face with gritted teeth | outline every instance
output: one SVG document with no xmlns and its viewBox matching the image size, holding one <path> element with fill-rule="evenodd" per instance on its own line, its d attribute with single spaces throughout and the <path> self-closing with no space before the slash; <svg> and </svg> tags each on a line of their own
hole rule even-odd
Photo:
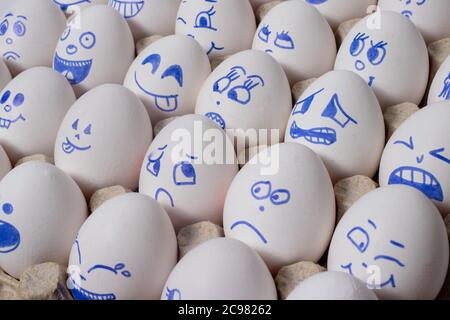
<svg viewBox="0 0 450 320">
<path fill-rule="evenodd" d="M 69 155 L 75 152 L 84 152 L 89 150 L 93 147 L 86 142 L 92 134 L 92 125 L 87 123 L 84 127 L 80 119 L 76 119 L 71 126 L 73 134 L 71 137 L 67 136 L 62 144 L 62 148 L 63 152 Z"/>
<path fill-rule="evenodd" d="M 26 119 L 23 113 L 24 109 L 25 97 L 23 93 L 18 92 L 14 93 L 7 88 L 1 93 L 0 104 L 0 130 L 8 130 L 12 128 L 17 125 L 26 121 Z"/>
<path fill-rule="evenodd" d="M 143 0 L 109 0 L 108 5 L 112 7 L 120 13 L 126 19 L 131 19 L 139 15 L 144 8 L 145 6 L 145 1 Z"/>
</svg>

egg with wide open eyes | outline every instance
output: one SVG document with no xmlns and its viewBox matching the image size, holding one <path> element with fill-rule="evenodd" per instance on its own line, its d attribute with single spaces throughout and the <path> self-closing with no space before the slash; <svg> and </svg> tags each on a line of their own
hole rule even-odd
<svg viewBox="0 0 450 320">
<path fill-rule="evenodd" d="M 432 104 L 438 102 L 446 101 L 450 101 L 450 54 L 440 67 L 433 80 L 429 90 L 428 97 L 428 104 Z"/>
<path fill-rule="evenodd" d="M 11 74 L 8 68 L 3 60 L 0 60 L 0 90 L 4 90 L 3 89 L 7 84 L 12 79 Z"/>
<path fill-rule="evenodd" d="M 262 20 L 254 37 L 252 48 L 258 50 L 265 51 L 274 57 L 283 67 L 289 79 L 291 84 L 293 84 L 301 80 L 317 77 L 333 68 L 336 55 L 336 42 L 332 31 L 326 20 L 316 9 L 309 5 L 300 1 L 287 1 L 279 4 L 269 11 L 266 16 Z"/>
<path fill-rule="evenodd" d="M 207 241 L 195 248 L 180 260 L 171 273 L 164 287 L 164 291 L 161 296 L 161 300 L 277 300 L 277 293 L 272 276 L 260 256 L 248 246 L 237 240 L 225 238 L 220 238 Z"/>
<path fill-rule="evenodd" d="M 318 154 L 324 162 L 334 182 L 356 175 L 364 175 L 372 178 L 377 171 L 385 143 L 385 129 L 383 115 L 377 99 L 373 92 L 361 78 L 352 72 L 348 71 L 331 71 L 313 82 L 303 94 L 295 105 L 286 129 L 285 141 L 300 143 L 310 148 Z"/>
<path fill-rule="evenodd" d="M 87 8 L 71 18 L 65 30 L 60 35 L 53 60 L 53 68 L 66 77 L 74 89 L 76 94 L 80 96 L 86 92 L 100 85 L 108 83 L 122 84 L 128 69 L 135 57 L 135 50 L 133 37 L 129 27 L 124 18 L 112 8 L 102 5 Z"/>
<path fill-rule="evenodd" d="M 204 115 L 218 124 L 237 140 L 236 144 L 238 153 L 246 146 L 254 146 L 260 144 L 268 145 L 282 141 L 289 116 L 292 109 L 292 101 L 291 92 L 288 80 L 282 68 L 273 57 L 266 53 L 256 50 L 247 50 L 234 55 L 225 60 L 212 72 L 203 85 L 198 96 L 195 110 L 197 114 Z"/>
<path fill-rule="evenodd" d="M 28 268 L 34 265 L 51 261 L 63 265 L 67 265 L 70 250 L 77 233 L 82 224 L 87 217 L 88 211 L 86 201 L 81 191 L 72 178 L 54 166 L 43 162 L 31 161 L 14 168 L 0 181 L 0 267 L 12 276 L 17 278 Z"/>
<path fill-rule="evenodd" d="M 167 214 L 156 201 L 145 195 L 134 193 L 128 193 L 114 198 L 101 205 L 86 221 L 81 228 L 71 250 L 68 271 L 69 275 L 68 286 L 76 300 L 113 300 L 142 299 L 159 299 L 165 282 L 177 260 L 177 245 L 175 232 Z"/>
<path fill-rule="evenodd" d="M 340 48 L 336 59 L 335 70 L 348 70 L 356 73 L 363 78 L 374 91 L 383 109 L 393 105 L 408 102 L 419 104 L 423 97 L 428 83 L 429 69 L 428 51 L 424 40 L 420 33 L 410 20 L 398 13 L 387 11 L 378 11 L 357 23 L 346 36 Z"/>
<path fill-rule="evenodd" d="M 376 295 L 381 299 L 436 299 L 445 279 L 449 262 L 449 245 L 447 231 L 443 220 L 439 212 L 432 202 L 420 192 L 412 188 L 397 185 L 378 188 L 363 196 L 348 210 L 340 221 L 336 229 L 329 249 L 328 260 L 328 270 L 346 272 L 360 279 L 371 289 L 375 290 Z"/>
<path fill-rule="evenodd" d="M 441 102 L 424 107 L 409 118 L 396 130 L 388 142 L 383 153 L 380 166 L 379 179 L 381 186 L 401 184 L 413 188 L 421 192 L 436 204 L 443 216 L 450 211 L 450 130 L 448 125 L 450 121 L 450 102 Z"/>
<path fill-rule="evenodd" d="M 80 12 L 82 10 L 91 6 L 98 5 L 107 5 L 109 0 L 52 0 L 56 6 L 57 6 L 64 12 L 69 15 L 72 14 Z"/>
<path fill-rule="evenodd" d="M 215 58 L 230 55 L 250 48 L 256 27 L 255 17 L 249 1 L 236 0 L 216 1 L 193 0 L 182 1 L 177 14 L 175 33 L 190 36 L 198 41 L 210 58 Z"/>
<path fill-rule="evenodd" d="M 224 201 L 226 193 L 238 169 L 235 152 L 232 143 L 223 130 L 212 121 L 200 115 L 187 115 L 178 118 L 167 125 L 155 138 L 148 150 L 142 165 L 139 183 L 139 192 L 149 195 L 158 201 L 168 213 L 176 230 L 191 224 L 203 221 L 209 221 L 221 226 Z"/>
<path fill-rule="evenodd" d="M 450 21 L 449 17 L 450 7 L 450 2 L 446 0 L 412 0 L 408 1 L 396 0 L 380 0 L 378 4 L 381 10 L 398 12 L 402 14 L 413 22 L 421 32 L 427 43 L 430 43 L 450 36 Z"/>
<path fill-rule="evenodd" d="M 63 76 L 48 67 L 34 67 L 23 72 L 13 79 L 0 93 L 0 142 L 14 164 L 22 157 L 38 154 L 52 155 L 58 129 L 65 115 L 76 99 L 73 89 Z"/>
<path fill-rule="evenodd" d="M 0 146 L 0 180 L 10 171 L 12 167 L 9 159 L 8 156 L 4 150 L 4 148 Z"/>
<path fill-rule="evenodd" d="M 322 15 L 326 18 L 330 25 L 334 30 L 342 23 L 349 20 L 357 18 L 361 18 L 368 14 L 372 12 L 376 9 L 377 0 L 344 0 L 346 1 L 338 0 L 302 0 L 313 6 L 320 11 Z"/>
<path fill-rule="evenodd" d="M 38 66 L 52 67 L 52 63 L 53 53 L 59 38 L 65 27 L 66 19 L 64 15 L 51 1 L 45 0 L 15 0 L 3 9 L 0 15 L 0 54 L 7 65 L 12 74 L 16 75 L 27 69 Z"/>
<path fill-rule="evenodd" d="M 259 153 L 246 164 L 236 176 L 228 191 L 225 203 L 223 224 L 226 237 L 232 238 L 242 241 L 254 249 L 259 253 L 271 270 L 275 273 L 282 267 L 300 261 L 318 261 L 324 253 L 330 241 L 335 223 L 335 201 L 332 183 L 325 167 L 320 159 L 315 153 L 305 146 L 293 143 L 286 143 L 273 146 Z"/>
<path fill-rule="evenodd" d="M 114 84 L 106 84 L 98 87 L 90 91 L 77 100 L 67 113 L 59 129 L 54 150 L 55 164 L 73 177 L 87 196 L 102 188 L 118 185 L 133 191 L 137 188 L 140 168 L 146 151 L 152 140 L 152 128 L 148 114 L 142 102 L 129 90 L 122 86 Z"/>
<path fill-rule="evenodd" d="M 159 121 L 168 118 L 193 113 L 198 93 L 211 71 L 209 59 L 199 44 L 192 38 L 180 35 L 173 35 L 161 39 L 148 46 L 136 59 L 131 66 L 124 81 L 124 85 L 135 93 L 145 105 L 149 113 L 152 122 L 155 126 Z"/>
<path fill-rule="evenodd" d="M 127 21 L 130 27 L 136 41 L 152 35 L 159 35 L 163 36 L 170 35 L 175 33 L 175 26 L 174 21 L 176 20 L 177 14 L 180 4 L 180 0 L 109 0 L 108 5 L 117 10 Z"/>
</svg>

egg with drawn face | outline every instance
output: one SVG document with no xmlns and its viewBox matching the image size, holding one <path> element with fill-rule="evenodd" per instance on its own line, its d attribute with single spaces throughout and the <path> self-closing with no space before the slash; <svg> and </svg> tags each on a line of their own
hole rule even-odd
<svg viewBox="0 0 450 320">
<path fill-rule="evenodd" d="M 428 95 L 428 104 L 445 101 L 450 101 L 450 54 L 444 62 L 443 62 L 435 76 L 430 88 Z"/>
<path fill-rule="evenodd" d="M 9 70 L 3 60 L 0 60 L 0 90 L 4 90 L 3 89 L 12 78 Z"/>
<path fill-rule="evenodd" d="M 338 53 L 335 65 L 335 70 L 347 70 L 355 72 L 363 78 L 375 92 L 382 108 L 406 102 L 419 104 L 426 90 L 429 72 L 428 52 L 424 41 L 420 33 L 410 20 L 398 13 L 385 11 L 380 11 L 363 19 L 354 26 L 345 38 Z"/>
<path fill-rule="evenodd" d="M 87 196 L 102 188 L 119 185 L 132 190 L 137 189 L 140 168 L 146 151 L 152 140 L 152 127 L 148 115 L 142 102 L 130 91 L 122 86 L 114 84 L 106 84 L 98 87 L 90 91 L 77 100 L 67 113 L 60 126 L 54 148 L 55 164 L 73 177 Z"/>
<path fill-rule="evenodd" d="M 0 93 L 0 141 L 13 163 L 23 157 L 38 154 L 52 155 L 58 129 L 65 115 L 76 99 L 74 92 L 63 76 L 48 67 L 34 67 L 23 72 L 11 81 Z"/>
<path fill-rule="evenodd" d="M 180 4 L 180 0 L 109 0 L 107 4 L 117 10 L 127 21 L 132 31 L 136 41 L 152 35 L 160 35 L 162 36 L 174 34 L 175 30 L 175 24 L 174 24 Z"/>
<path fill-rule="evenodd" d="M 338 0 L 302 0 L 315 7 L 327 20 L 333 29 L 337 29 L 340 24 L 346 21 L 357 18 L 361 18 L 368 14 L 372 12 L 376 9 L 377 0 L 344 0 L 346 1 Z"/>
<path fill-rule="evenodd" d="M 409 118 L 396 130 L 386 146 L 381 160 L 379 178 L 380 184 L 384 186 L 402 184 L 418 190 L 431 199 L 445 216 L 450 210 L 450 142 L 448 138 L 450 134 L 448 124 L 450 120 L 450 102 L 443 102 L 427 106 L 414 114 Z"/>
<path fill-rule="evenodd" d="M 0 180 L 10 171 L 12 167 L 9 159 L 8 156 L 4 150 L 4 148 L 0 146 Z"/>
<path fill-rule="evenodd" d="M 233 54 L 250 48 L 252 40 L 256 27 L 255 17 L 249 1 L 235 0 L 182 0 L 176 19 L 176 34 L 187 35 L 197 40 L 208 54 L 210 58 L 214 58 Z"/>
<path fill-rule="evenodd" d="M 398 12 L 402 14 L 413 22 L 421 32 L 427 43 L 433 42 L 450 36 L 450 20 L 447 15 L 450 11 L 450 2 L 446 0 L 380 0 L 378 4 L 381 10 Z"/>
<path fill-rule="evenodd" d="M 146 106 L 153 124 L 170 117 L 185 115 L 194 112 L 197 95 L 203 83 L 211 72 L 211 68 L 208 57 L 198 43 L 190 37 L 178 35 L 172 35 L 159 40 L 151 44 L 139 55 L 131 66 L 124 81 L 124 85 L 138 95 Z M 178 52 L 183 52 L 182 56 Z M 176 46 L 177 50 L 173 50 Z"/>
<path fill-rule="evenodd" d="M 226 237 L 237 239 L 247 244 L 258 252 L 272 271 L 276 273 L 281 267 L 300 261 L 318 261 L 325 251 L 331 238 L 335 222 L 335 201 L 332 183 L 325 167 L 319 157 L 307 147 L 293 143 L 286 143 L 273 146 L 269 149 L 262 152 L 241 169 L 228 190 L 225 203 L 223 224 Z"/>
<path fill-rule="evenodd" d="M 310 148 L 318 154 L 324 162 L 334 182 L 356 175 L 364 175 L 372 178 L 377 171 L 385 143 L 385 129 L 383 115 L 376 97 L 373 92 L 360 77 L 349 71 L 331 71 L 318 79 L 308 87 L 295 105 L 287 126 L 285 141 L 301 143 Z"/>
<path fill-rule="evenodd" d="M 336 42 L 332 30 L 321 14 L 311 6 L 300 1 L 286 1 L 271 9 L 262 20 L 254 37 L 252 49 L 264 51 L 272 55 L 283 67 L 292 85 L 298 81 L 320 76 L 333 68 L 336 55 Z"/>
<path fill-rule="evenodd" d="M 94 5 L 106 5 L 108 2 L 108 0 L 52 0 L 54 3 L 56 5 L 64 12 L 69 14 L 78 12 L 81 10 Z"/>
<path fill-rule="evenodd" d="M 374 289 L 379 299 L 435 299 L 443 284 L 446 276 L 449 260 L 449 244 L 445 224 L 439 212 L 432 202 L 416 189 L 397 185 L 379 188 L 363 196 L 348 210 L 340 221 L 336 229 L 329 249 L 328 260 L 328 270 L 333 271 L 341 271 L 351 274 L 367 284 L 370 289 Z"/>
<path fill-rule="evenodd" d="M 1 12 L 0 21 L 0 54 L 7 65 L 12 74 L 16 75 L 25 70 L 37 66 L 44 66 L 51 67 L 52 63 L 52 56 L 60 35 L 64 29 L 66 23 L 66 19 L 63 13 L 55 7 L 51 1 L 43 0 L 14 0 Z"/>
<path fill-rule="evenodd" d="M 158 201 L 168 213 L 176 230 L 191 224 L 203 221 L 209 221 L 221 225 L 223 208 L 225 196 L 233 178 L 239 172 L 233 145 L 223 130 L 210 120 L 200 115 L 186 115 L 171 122 L 157 135 L 148 150 L 142 165 L 139 183 L 139 191 L 152 197 Z"/>
<path fill-rule="evenodd" d="M 287 121 L 292 108 L 292 99 L 288 80 L 283 70 L 273 57 L 266 53 L 255 50 L 247 50 L 229 57 L 214 70 L 204 83 L 197 99 L 195 112 L 211 119 L 228 132 L 233 134 L 249 146 L 253 146 L 259 143 L 266 144 L 277 143 L 283 138 Z M 258 137 L 259 141 L 251 141 L 247 134 L 251 131 Z"/>
<path fill-rule="evenodd" d="M 54 56 L 53 68 L 65 76 L 73 87 L 78 96 L 97 86 L 107 83 L 122 84 L 129 67 L 134 59 L 134 43 L 132 34 L 124 18 L 112 8 L 103 6 L 93 6 L 82 11 L 70 20 L 67 27 L 60 37 Z M 79 20 L 80 26 L 76 25 Z"/>
<path fill-rule="evenodd" d="M 172 271 L 165 285 L 160 299 L 164 300 L 277 300 L 277 293 L 273 279 L 267 267 L 257 253 L 240 241 L 226 238 L 220 238 L 207 241 L 195 248 L 182 258 Z"/>
<path fill-rule="evenodd" d="M 113 198 L 101 205 L 86 221 L 81 228 L 71 250 L 68 272 L 69 273 L 68 286 L 76 300 L 110 300 L 141 299 L 159 299 L 165 282 L 177 259 L 177 247 L 176 236 L 167 213 L 151 198 L 141 194 L 130 193 Z"/>
<path fill-rule="evenodd" d="M 88 212 L 85 198 L 76 183 L 62 171 L 54 166 L 43 162 L 31 161 L 14 168 L 0 181 L 0 267 L 12 276 L 17 278 L 28 268 L 34 265 L 51 261 L 63 265 L 67 265 L 70 250 L 79 228 L 87 217 Z"/>
</svg>

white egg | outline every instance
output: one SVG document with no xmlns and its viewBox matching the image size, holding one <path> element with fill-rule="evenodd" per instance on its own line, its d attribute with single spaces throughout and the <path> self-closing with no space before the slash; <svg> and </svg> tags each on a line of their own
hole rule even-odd
<svg viewBox="0 0 450 320">
<path fill-rule="evenodd" d="M 364 175 L 372 178 L 378 169 L 381 156 L 385 143 L 385 129 L 383 115 L 377 99 L 373 92 L 360 77 L 349 71 L 331 71 L 318 79 L 308 87 L 296 104 L 289 120 L 286 131 L 285 141 L 301 143 L 307 146 L 317 153 L 324 162 L 334 182 L 356 175 Z"/>
<path fill-rule="evenodd" d="M 6 9 L 13 1 L 14 0 L 3 0 L 1 1 L 0 2 L 0 11 L 2 11 Z"/>
<path fill-rule="evenodd" d="M 435 203 L 444 216 L 450 211 L 450 130 L 449 126 L 450 120 L 450 102 L 442 102 L 427 106 L 414 114 L 403 123 L 394 133 L 387 144 L 383 153 L 380 166 L 379 179 L 381 186 L 400 184 L 414 188 L 420 191 Z"/>
<path fill-rule="evenodd" d="M 443 62 L 435 76 L 430 88 L 428 96 L 428 104 L 432 104 L 437 102 L 446 101 L 450 101 L 450 54 L 444 62 Z"/>
<path fill-rule="evenodd" d="M 179 35 L 173 35 L 161 39 L 148 46 L 136 59 L 131 66 L 124 81 L 124 85 L 138 95 L 141 100 L 145 104 L 154 125 L 161 120 L 171 117 L 194 113 L 197 96 L 204 82 L 211 72 L 210 62 L 206 54 L 197 42 L 190 37 Z"/>
<path fill-rule="evenodd" d="M 3 60 L 0 60 L 0 90 L 4 90 L 3 89 L 7 84 L 12 79 L 11 74 L 8 68 Z"/>
<path fill-rule="evenodd" d="M 333 271 L 329 271 L 327 272 L 321 272 L 310 277 L 301 282 L 289 295 L 286 300 L 378 300 L 378 299 L 373 290 L 368 289 L 364 282 L 346 273 Z"/>
<path fill-rule="evenodd" d="M 74 88 L 75 92 L 79 96 L 99 85 L 109 83 L 122 84 L 128 69 L 135 57 L 133 36 L 125 20 L 120 14 L 110 7 L 101 5 L 90 7 L 82 11 L 74 17 L 60 37 L 54 56 L 53 68 L 65 76 Z"/>
<path fill-rule="evenodd" d="M 65 115 L 76 99 L 75 95 L 70 85 L 62 75 L 47 67 L 34 67 L 21 73 L 6 86 L 0 94 L 0 141 L 13 163 L 23 157 L 36 154 L 52 155 L 58 129 Z"/>
<path fill-rule="evenodd" d="M 218 238 L 208 241 L 195 248 L 180 260 L 171 273 L 165 285 L 161 299 L 168 300 L 276 300 L 277 294 L 273 278 L 263 261 L 256 252 L 241 242 L 233 239 Z"/>
<path fill-rule="evenodd" d="M 450 37 L 450 21 L 449 17 L 450 9 L 450 1 L 446 0 L 411 0 L 407 1 L 399 0 L 379 0 L 378 5 L 381 10 L 398 12 L 411 19 L 411 20 L 421 32 L 427 42 L 432 42 L 449 37 Z"/>
<path fill-rule="evenodd" d="M 265 4 L 272 1 L 273 0 L 250 0 L 250 2 L 254 10 L 258 9 L 261 5 Z"/>
<path fill-rule="evenodd" d="M 193 223 L 204 221 L 210 221 L 220 225 L 222 221 L 222 215 L 226 192 L 238 171 L 238 167 L 232 143 L 221 128 L 207 118 L 197 115 L 188 115 L 179 118 L 170 123 L 156 136 L 149 149 L 142 165 L 139 183 L 139 191 L 152 197 L 158 201 L 168 213 L 171 218 L 176 230 Z"/>
<path fill-rule="evenodd" d="M 106 5 L 108 2 L 108 0 L 52 0 L 54 3 L 56 5 L 63 11 L 68 14 L 78 13 L 79 12 L 84 9 L 94 5 Z"/>
<path fill-rule="evenodd" d="M 344 0 L 346 1 L 338 0 L 303 0 L 318 9 L 326 18 L 333 29 L 335 29 L 342 23 L 349 20 L 357 18 L 361 18 L 370 13 L 376 8 L 377 0 Z"/>
<path fill-rule="evenodd" d="M 254 37 L 252 49 L 264 51 L 272 55 L 283 67 L 292 85 L 299 81 L 319 76 L 328 71 L 333 69 L 334 62 L 336 57 L 336 42 L 332 31 L 327 22 L 319 12 L 311 6 L 300 1 L 286 1 L 271 9 L 262 20 Z"/>
<path fill-rule="evenodd" d="M 381 299 L 434 299 L 438 294 L 446 276 L 449 260 L 449 243 L 445 225 L 439 212 L 432 202 L 415 189 L 397 185 L 379 188 L 367 194 L 358 200 L 345 214 L 338 225 L 332 239 L 328 257 L 328 270 L 333 271 L 342 271 L 352 274 L 367 284 L 369 288 L 376 289 L 377 296 Z"/>
<path fill-rule="evenodd" d="M 0 180 L 10 171 L 12 167 L 9 159 L 8 156 L 4 150 L 4 149 L 0 144 Z"/>
<path fill-rule="evenodd" d="M 215 69 L 204 83 L 197 99 L 196 113 L 203 115 L 216 122 L 230 133 L 238 137 L 240 141 L 248 140 L 253 133 L 259 140 L 275 135 L 273 143 L 277 143 L 283 139 L 286 125 L 292 108 L 292 98 L 288 80 L 280 65 L 269 54 L 255 50 L 247 50 L 234 55 L 228 58 Z M 247 141 L 248 146 L 253 146 L 259 141 Z M 264 145 L 270 141 L 262 141 Z"/>
<path fill-rule="evenodd" d="M 255 17 L 249 1 L 236 0 L 216 1 L 193 0 L 182 1 L 176 19 L 176 34 L 181 34 L 190 36 L 197 40 L 211 58 L 230 55 L 250 48 L 256 27 Z"/>
<path fill-rule="evenodd" d="M 10 71 L 14 75 L 32 67 L 39 66 L 44 66 L 51 67 L 54 50 L 58 41 L 58 38 L 65 28 L 66 19 L 63 13 L 49 0 L 16 0 L 11 2 L 10 5 L 5 8 L 1 14 L 0 33 L 0 53 L 3 59 L 7 64 Z"/>
<path fill-rule="evenodd" d="M 19 166 L 8 173 L 0 183 L 0 203 L 1 207 L 0 216 L 0 267 L 12 276 L 18 278 L 24 270 L 33 265 L 51 261 L 63 265 L 67 265 L 70 250 L 78 230 L 87 217 L 87 206 L 84 196 L 74 181 L 62 171 L 52 165 L 42 162 L 32 161 Z"/>
<path fill-rule="evenodd" d="M 242 241 L 257 251 L 262 257 L 271 270 L 275 272 L 281 267 L 300 261 L 318 261 L 324 253 L 330 241 L 335 224 L 335 201 L 332 183 L 325 167 L 317 155 L 307 147 L 293 143 L 286 143 L 273 146 L 268 151 L 263 151 L 256 163 L 252 160 L 244 166 L 235 178 L 227 193 L 224 210 L 224 218 L 223 223 L 226 236 Z"/>
<path fill-rule="evenodd" d="M 113 198 L 101 205 L 86 221 L 81 228 L 71 250 L 68 272 L 70 273 L 68 283 L 74 298 L 78 300 L 110 300 L 141 299 L 159 299 L 165 282 L 177 260 L 177 247 L 176 236 L 169 218 L 164 210 L 152 199 L 144 195 L 134 193 L 130 193 Z"/>
<path fill-rule="evenodd" d="M 426 90 L 429 72 L 429 65 L 427 48 L 422 36 L 409 19 L 398 13 L 382 11 L 364 18 L 353 27 L 345 38 L 338 53 L 335 65 L 335 70 L 348 70 L 353 71 L 359 75 L 373 88 L 382 108 L 406 102 L 419 104 Z"/>
<path fill-rule="evenodd" d="M 114 84 L 106 84 L 98 87 L 90 91 L 77 100 L 65 117 L 59 130 L 54 148 L 55 164 L 73 177 L 87 196 L 101 188 L 117 185 L 133 190 L 137 189 L 140 168 L 146 151 L 152 140 L 152 127 L 148 115 L 142 102 L 130 91 L 122 86 Z"/>
<path fill-rule="evenodd" d="M 109 0 L 108 5 L 117 10 L 127 21 L 132 31 L 136 41 L 152 35 L 159 35 L 163 36 L 170 35 L 175 33 L 175 22 L 180 4 L 180 0 Z"/>
</svg>

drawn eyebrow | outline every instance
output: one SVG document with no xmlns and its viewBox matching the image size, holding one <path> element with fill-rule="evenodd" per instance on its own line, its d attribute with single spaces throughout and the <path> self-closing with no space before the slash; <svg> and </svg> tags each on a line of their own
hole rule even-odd
<svg viewBox="0 0 450 320">
<path fill-rule="evenodd" d="M 390 256 L 384 255 L 379 255 L 374 258 L 375 262 L 377 260 L 383 259 L 381 260 L 387 260 L 393 262 L 397 264 L 401 267 L 405 267 L 405 265 L 397 259 Z"/>
<path fill-rule="evenodd" d="M 5 17 L 10 17 L 15 16 L 11 13 L 8 13 L 3 17 L 7 18 Z"/>
<path fill-rule="evenodd" d="M 391 239 L 390 243 L 395 246 L 403 249 L 404 247 L 405 249 L 405 245 L 402 244 L 402 243 L 392 240 Z"/>
<path fill-rule="evenodd" d="M 377 227 L 375 223 L 371 220 L 369 218 L 368 223 L 375 229 L 377 229 Z"/>
<path fill-rule="evenodd" d="M 20 15 L 16 17 L 21 18 L 25 20 L 26 20 L 28 19 L 24 16 L 23 16 Z"/>
<path fill-rule="evenodd" d="M 178 16 L 177 21 L 181 21 L 182 23 L 187 24 L 186 20 L 180 17 L 179 18 Z"/>
<path fill-rule="evenodd" d="M 198 160 L 198 157 L 187 154 L 186 155 L 187 157 L 192 160 Z"/>
<path fill-rule="evenodd" d="M 163 151 L 168 147 L 168 145 L 164 145 L 166 146 L 160 147 L 159 146 L 158 150 Z"/>
<path fill-rule="evenodd" d="M 412 136 L 409 137 L 409 142 L 404 141 L 400 140 L 395 141 L 394 144 L 399 144 L 403 145 L 412 150 L 414 150 L 414 144 Z"/>
</svg>

